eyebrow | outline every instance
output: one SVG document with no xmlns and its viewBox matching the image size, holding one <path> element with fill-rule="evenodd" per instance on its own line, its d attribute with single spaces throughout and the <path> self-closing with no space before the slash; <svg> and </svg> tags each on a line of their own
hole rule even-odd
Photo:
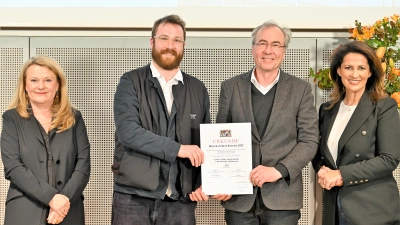
<svg viewBox="0 0 400 225">
<path fill-rule="evenodd" d="M 260 42 L 264 42 L 268 43 L 269 42 L 263 39 L 262 39 L 258 41 Z M 271 44 L 273 43 L 277 43 L 282 44 L 278 41 L 272 41 Z"/>
</svg>

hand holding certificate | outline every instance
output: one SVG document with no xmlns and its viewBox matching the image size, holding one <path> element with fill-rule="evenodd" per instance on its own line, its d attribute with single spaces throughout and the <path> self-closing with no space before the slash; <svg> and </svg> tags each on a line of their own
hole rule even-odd
<svg viewBox="0 0 400 225">
<path fill-rule="evenodd" d="M 202 166 L 202 191 L 208 195 L 223 194 L 253 194 L 253 186 L 250 180 L 250 173 L 252 169 L 252 153 L 251 130 L 251 123 L 228 123 L 224 124 L 200 124 L 201 148 L 204 153 L 204 163 Z"/>
</svg>

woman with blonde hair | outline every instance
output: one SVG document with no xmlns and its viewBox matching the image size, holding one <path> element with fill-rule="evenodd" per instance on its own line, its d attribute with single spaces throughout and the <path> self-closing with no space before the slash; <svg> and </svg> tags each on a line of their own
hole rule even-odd
<svg viewBox="0 0 400 225">
<path fill-rule="evenodd" d="M 5 178 L 10 181 L 6 202 L 6 207 L 4 221 L 4 225 L 19 225 L 23 224 L 40 225 L 54 224 L 73 225 L 85 225 L 83 198 L 83 191 L 89 181 L 90 169 L 90 146 L 84 121 L 79 111 L 73 108 L 68 98 L 67 83 L 65 75 L 61 67 L 52 59 L 46 56 L 35 56 L 28 60 L 23 66 L 20 73 L 15 95 L 7 111 L 3 113 L 3 124 L 1 136 L 1 154 L 4 167 Z"/>
</svg>

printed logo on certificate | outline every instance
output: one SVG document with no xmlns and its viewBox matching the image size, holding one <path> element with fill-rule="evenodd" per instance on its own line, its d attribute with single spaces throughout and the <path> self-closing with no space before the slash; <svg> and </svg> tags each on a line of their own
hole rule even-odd
<svg viewBox="0 0 400 225">
<path fill-rule="evenodd" d="M 250 180 L 250 173 L 252 169 L 251 123 L 221 123 L 217 124 L 200 124 L 201 148 L 204 153 L 204 163 L 201 167 L 202 171 L 202 190 L 206 195 L 225 194 L 241 195 L 246 194 L 253 194 L 253 186 Z"/>
</svg>

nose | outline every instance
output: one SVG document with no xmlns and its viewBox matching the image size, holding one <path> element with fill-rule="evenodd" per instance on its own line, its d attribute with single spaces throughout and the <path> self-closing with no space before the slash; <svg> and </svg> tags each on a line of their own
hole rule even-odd
<svg viewBox="0 0 400 225">
<path fill-rule="evenodd" d="M 168 49 L 174 49 L 175 47 L 173 39 L 171 39 L 167 41 L 166 46 Z"/>
<path fill-rule="evenodd" d="M 38 88 L 40 89 L 44 89 L 45 85 L 43 80 L 42 80 L 38 82 Z"/>
<path fill-rule="evenodd" d="M 271 44 L 267 44 L 266 47 L 265 47 L 263 52 L 267 53 L 271 53 L 272 51 L 272 45 Z"/>
<path fill-rule="evenodd" d="M 359 77 L 359 73 L 358 70 L 353 70 L 353 73 L 351 73 L 351 78 L 355 78 Z"/>
</svg>

